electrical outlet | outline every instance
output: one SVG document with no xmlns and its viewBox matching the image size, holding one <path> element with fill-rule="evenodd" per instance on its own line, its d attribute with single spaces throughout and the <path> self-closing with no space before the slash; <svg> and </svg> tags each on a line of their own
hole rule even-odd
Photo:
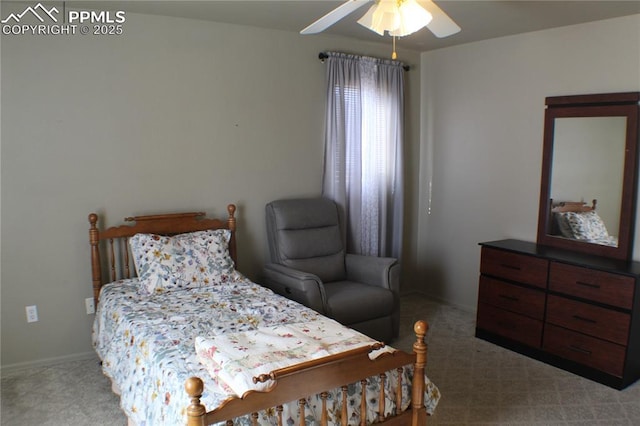
<svg viewBox="0 0 640 426">
<path fill-rule="evenodd" d="M 92 296 L 91 298 L 86 298 L 85 300 L 85 304 L 86 312 L 89 316 L 89 314 L 94 314 L 95 312 L 95 308 L 94 299 Z"/>
<path fill-rule="evenodd" d="M 38 320 L 38 316 L 37 307 L 36 305 L 32 305 L 30 306 L 26 306 L 26 310 L 27 322 L 31 323 L 32 322 L 37 322 Z"/>
</svg>

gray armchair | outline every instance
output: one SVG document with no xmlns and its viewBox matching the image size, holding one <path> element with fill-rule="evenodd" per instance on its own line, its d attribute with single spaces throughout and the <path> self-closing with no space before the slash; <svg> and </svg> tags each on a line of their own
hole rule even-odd
<svg viewBox="0 0 640 426">
<path fill-rule="evenodd" d="M 342 241 L 337 204 L 326 198 L 309 199 L 281 200 L 270 202 L 266 207 L 267 236 L 271 261 L 265 265 L 263 273 L 263 285 L 284 296 L 307 306 L 373 338 L 388 343 L 399 334 L 399 265 L 396 259 L 346 254 Z"/>
</svg>

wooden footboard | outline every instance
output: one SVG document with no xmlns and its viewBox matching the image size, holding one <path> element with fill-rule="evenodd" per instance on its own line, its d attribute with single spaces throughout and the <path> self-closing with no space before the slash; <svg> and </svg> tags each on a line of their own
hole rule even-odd
<svg viewBox="0 0 640 426">
<path fill-rule="evenodd" d="M 424 375 L 427 358 L 427 347 L 424 340 L 428 327 L 427 322 L 419 321 L 413 326 L 416 337 L 412 355 L 399 351 L 383 354 L 371 361 L 368 355 L 375 347 L 364 347 L 286 368 L 276 370 L 267 375 L 254 379 L 254 381 L 272 381 L 273 385 L 268 392 L 248 391 L 242 398 L 236 397 L 229 398 L 220 406 L 208 412 L 200 400 L 205 386 L 201 379 L 193 377 L 186 381 L 185 388 L 192 402 L 187 409 L 188 426 L 203 426 L 225 421 L 230 425 L 234 424 L 231 419 L 244 415 L 251 414 L 253 423 L 257 425 L 258 411 L 273 408 L 281 414 L 282 404 L 292 401 L 300 400 L 300 410 L 304 410 L 304 398 L 308 395 L 318 394 L 325 395 L 327 390 L 342 387 L 342 425 L 348 425 L 347 420 L 352 419 L 347 411 L 346 394 L 347 384 L 363 381 L 372 376 L 379 376 L 385 381 L 385 372 L 413 364 L 414 372 L 411 387 L 411 403 L 408 410 L 385 418 L 384 408 L 385 394 L 384 386 L 380 387 L 381 395 L 362 395 L 362 401 L 376 397 L 380 402 L 378 422 L 388 425 L 409 425 L 417 426 L 426 424 L 426 411 L 424 407 L 425 380 Z M 401 406 L 400 382 L 395 387 L 398 391 L 394 397 L 397 408 Z M 323 397 L 323 410 L 321 424 L 326 425 L 328 416 Z M 300 417 L 300 426 L 305 425 L 304 411 Z M 360 424 L 364 426 L 366 419 L 359 419 Z M 278 424 L 282 426 L 282 419 L 280 415 Z M 363 394 L 367 387 L 362 386 Z M 359 412 L 367 412 L 364 408 Z"/>
</svg>

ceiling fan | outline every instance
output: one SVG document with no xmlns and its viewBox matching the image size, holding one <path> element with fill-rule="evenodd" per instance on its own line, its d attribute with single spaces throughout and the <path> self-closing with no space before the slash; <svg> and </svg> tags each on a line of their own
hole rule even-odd
<svg viewBox="0 0 640 426">
<path fill-rule="evenodd" d="M 373 1 L 376 2 L 359 21 L 357 22 L 382 36 L 386 30 L 391 36 L 404 36 L 412 33 L 426 26 L 437 38 L 443 38 L 458 33 L 461 29 L 446 13 L 431 0 L 348 0 L 313 23 L 302 30 L 300 34 L 315 34 L 323 31 L 361 7 Z"/>
</svg>

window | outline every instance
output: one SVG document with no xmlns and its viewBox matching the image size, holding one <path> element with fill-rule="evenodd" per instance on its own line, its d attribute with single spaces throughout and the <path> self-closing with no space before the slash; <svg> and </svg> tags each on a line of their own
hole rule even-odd
<svg viewBox="0 0 640 426">
<path fill-rule="evenodd" d="M 328 80 L 325 141 L 325 167 L 322 194 L 337 201 L 343 208 L 347 247 L 349 252 L 370 255 L 399 257 L 400 252 L 402 209 L 402 135 L 403 109 L 403 70 L 400 63 L 341 54 L 330 54 L 328 60 Z"/>
</svg>

